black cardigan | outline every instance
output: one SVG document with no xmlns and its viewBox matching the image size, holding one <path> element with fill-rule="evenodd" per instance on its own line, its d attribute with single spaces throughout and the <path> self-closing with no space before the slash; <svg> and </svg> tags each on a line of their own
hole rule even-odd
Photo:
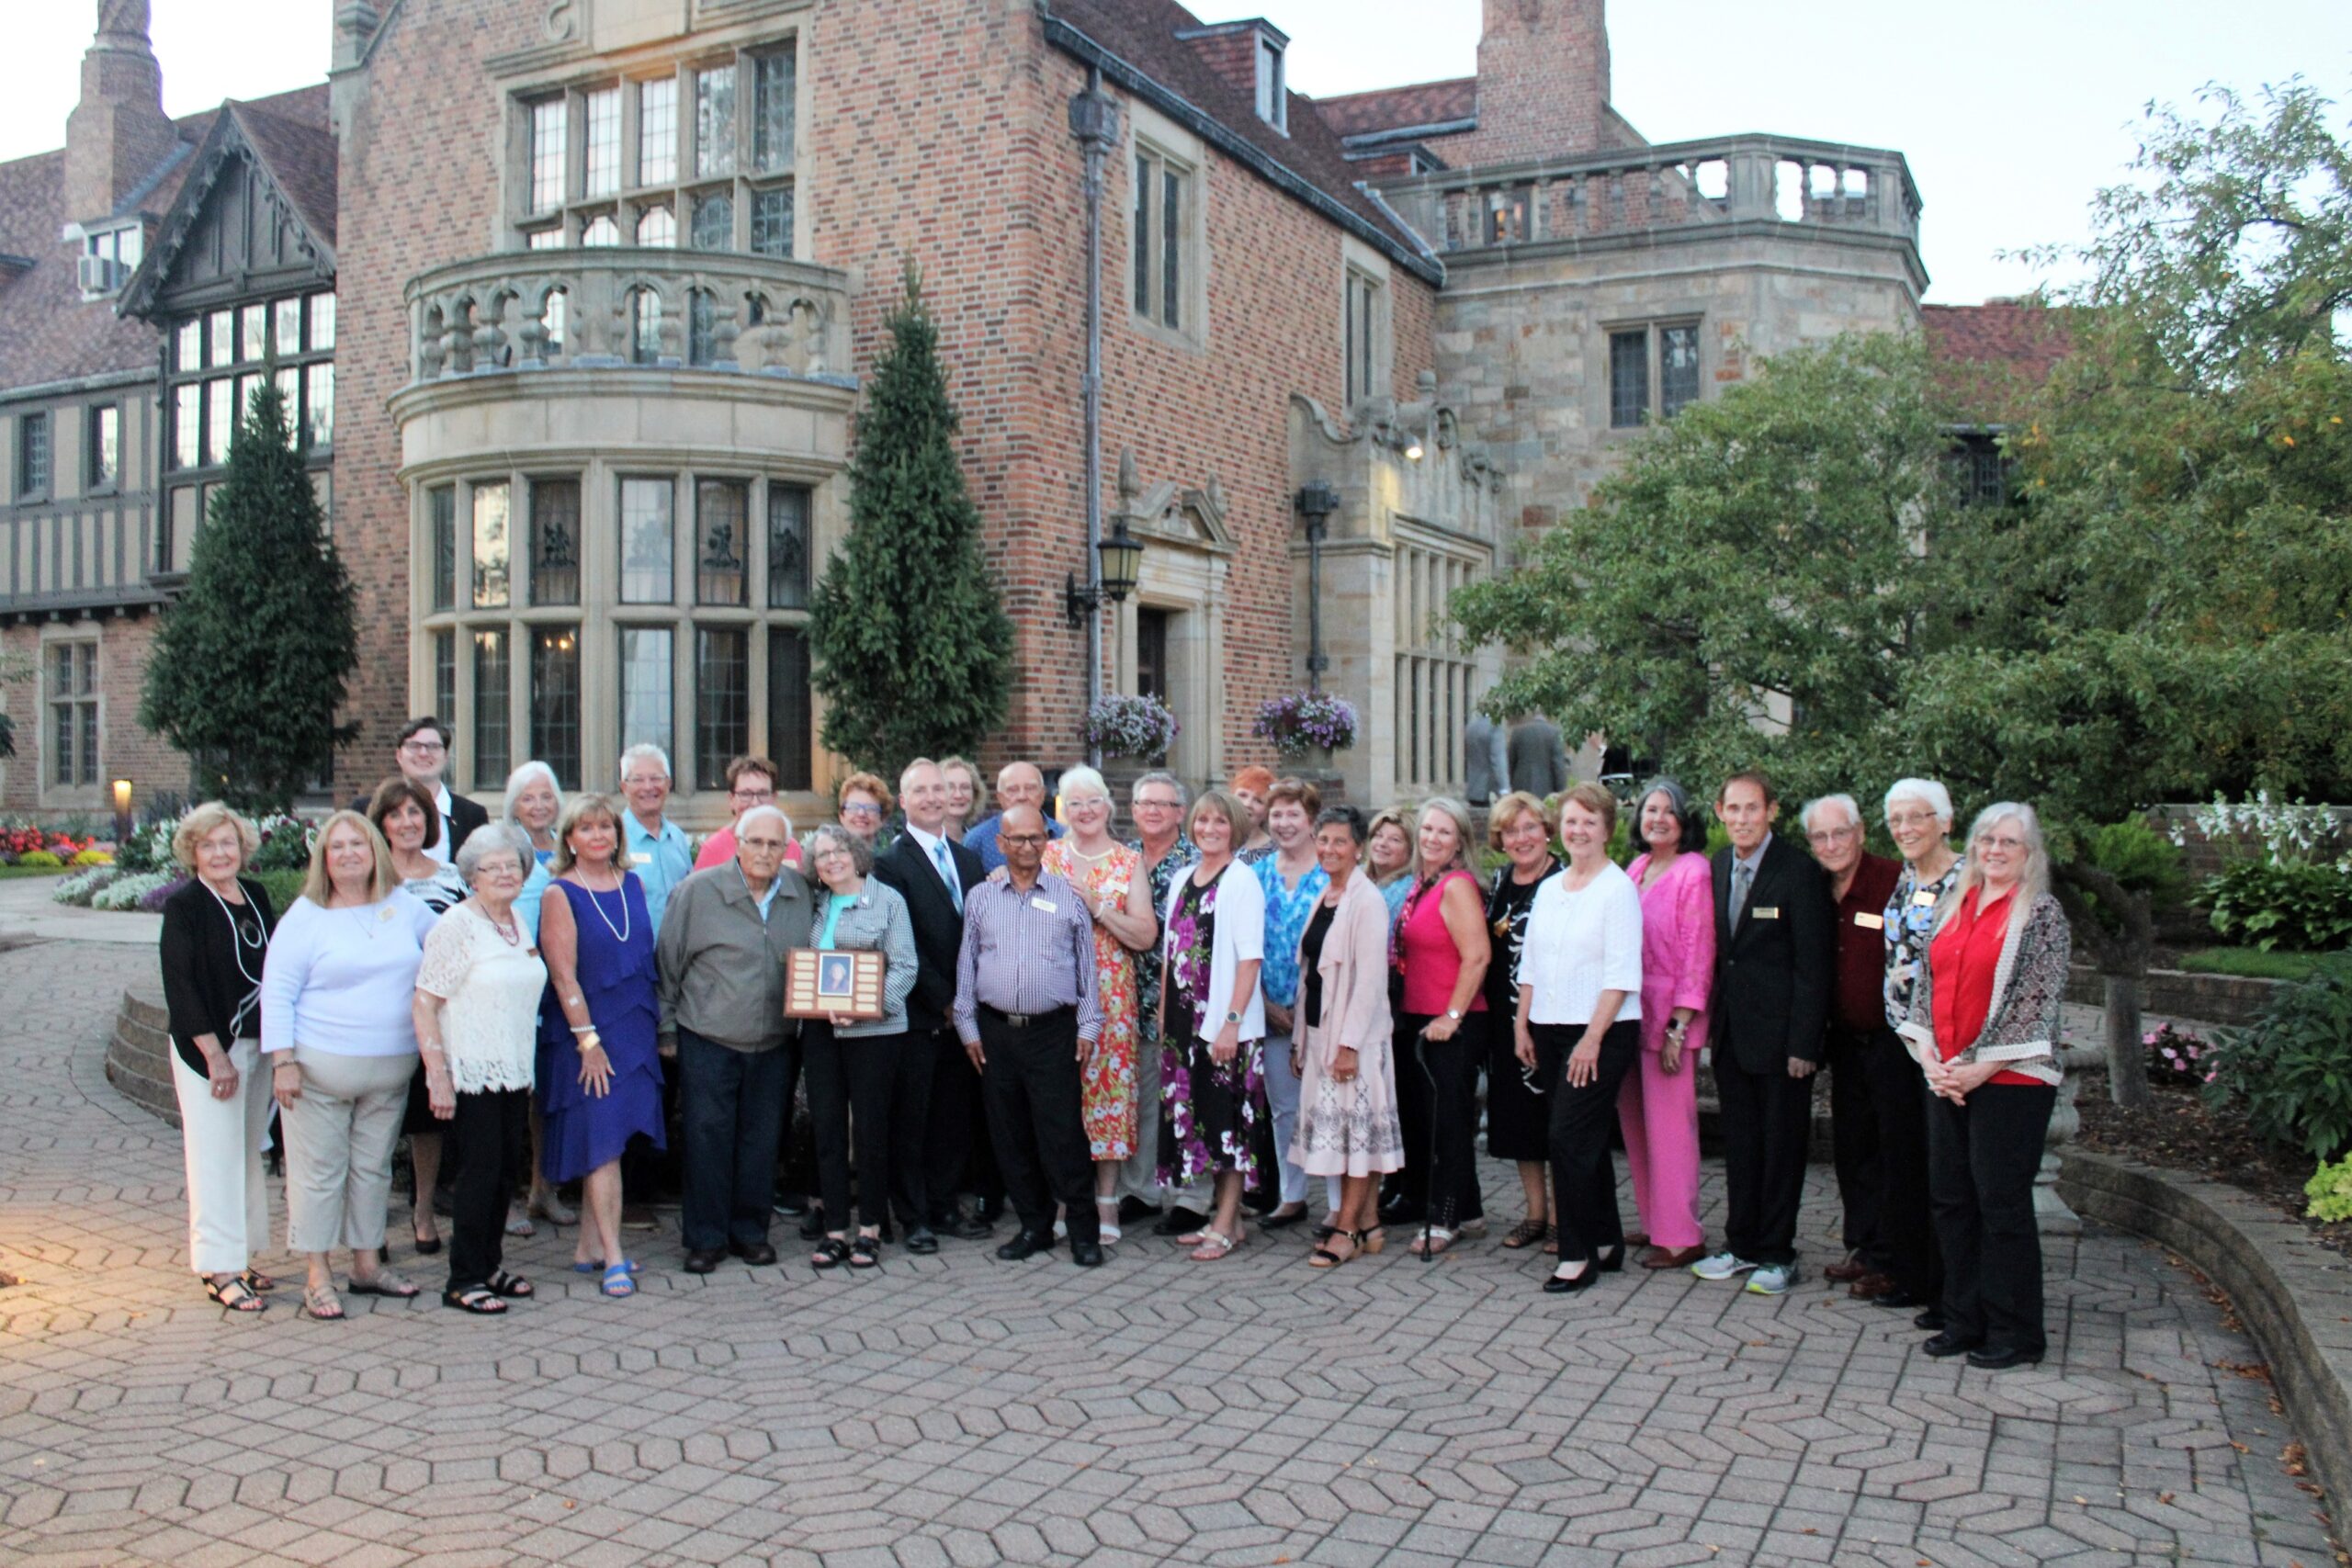
<svg viewBox="0 0 2352 1568">
<path fill-rule="evenodd" d="M 182 1061 L 200 1076 L 208 1072 L 203 1055 L 194 1043 L 196 1035 L 210 1033 L 225 1047 L 233 1043 L 232 1021 L 249 987 L 238 966 L 234 934 L 216 897 L 200 880 L 191 880 L 164 902 L 160 951 L 163 981 L 172 1042 Z M 243 876 L 238 880 L 249 905 L 261 919 L 266 943 L 276 920 L 267 894 L 258 882 Z M 261 1029 L 257 1001 L 243 1035 L 257 1038 Z"/>
</svg>

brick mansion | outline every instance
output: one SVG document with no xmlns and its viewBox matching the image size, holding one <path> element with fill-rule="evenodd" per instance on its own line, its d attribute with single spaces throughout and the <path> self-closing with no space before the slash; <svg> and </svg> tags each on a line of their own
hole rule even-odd
<svg viewBox="0 0 2352 1568">
<path fill-rule="evenodd" d="M 1183 726 L 1170 764 L 1193 783 L 1272 756 L 1249 732 L 1260 701 L 1306 685 L 1310 651 L 1365 724 L 1337 764 L 1360 802 L 1460 787 L 1460 728 L 1503 659 L 1448 634 L 1447 601 L 1570 516 L 1644 427 L 1741 381 L 1758 358 L 1847 330 L 1927 331 L 1962 354 L 2005 352 L 2004 308 L 1923 308 L 1918 193 L 1901 152 L 1753 132 L 1654 145 L 1613 109 L 1603 0 L 1486 0 L 1476 75 L 1315 100 L 1287 87 L 1288 37 L 1263 20 L 1204 22 L 1173 0 L 315 0 L 333 48 L 322 85 L 175 119 L 164 115 L 145 0 L 102 0 L 62 150 L 0 165 L 0 649 L 35 666 L 1 691 L 17 750 L 0 769 L 0 808 L 50 813 L 102 808 L 117 777 L 142 795 L 187 788 L 188 765 L 135 721 L 155 619 L 178 590 L 240 407 L 263 376 L 277 380 L 359 594 L 361 650 L 337 795 L 379 776 L 405 716 L 437 712 L 453 727 L 452 785 L 492 800 L 514 763 L 544 758 L 569 787 L 611 787 L 614 757 L 639 739 L 667 747 L 690 828 L 721 820 L 729 757 L 765 751 L 804 804 L 854 762 L 822 749 L 807 636 L 813 586 L 848 522 L 845 472 L 860 392 L 907 260 L 920 268 L 962 420 L 962 457 L 1017 640 L 1013 710 L 982 761 L 1079 756 L 1089 631 L 1065 609 L 1065 583 L 1086 579 L 1087 148 L 1074 99 L 1113 105 L 1101 161 L 1101 517 L 1145 545 L 1135 592 L 1096 610 L 1102 689 L 1161 694 Z M 1310 537 L 1303 491 L 1334 503 Z"/>
</svg>

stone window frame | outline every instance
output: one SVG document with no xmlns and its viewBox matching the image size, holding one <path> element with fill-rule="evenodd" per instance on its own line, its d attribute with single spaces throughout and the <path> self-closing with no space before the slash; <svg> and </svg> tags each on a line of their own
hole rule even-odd
<svg viewBox="0 0 2352 1568">
<path fill-rule="evenodd" d="M 648 215 L 667 212 L 672 248 L 693 249 L 697 203 L 722 197 L 729 203 L 727 244 L 703 247 L 740 254 L 775 254 L 752 251 L 754 208 L 761 197 L 783 193 L 792 216 L 782 225 L 788 250 L 780 259 L 806 259 L 797 197 L 806 139 L 807 72 L 799 24 L 736 37 L 690 39 L 658 56 L 517 85 L 509 92 L 503 229 L 513 250 L 605 243 L 589 236 L 601 219 L 610 221 L 623 243 L 631 243 Z M 697 83 L 703 72 L 730 67 L 734 70 L 733 163 L 726 171 L 697 169 Z M 673 147 L 668 178 L 642 179 L 642 85 L 665 81 L 674 84 Z M 619 92 L 616 189 L 587 193 L 591 96 L 611 89 Z M 770 164 L 760 165 L 759 86 L 762 59 L 791 58 L 785 144 Z M 533 124 L 548 105 L 564 105 L 562 199 L 551 207 L 537 204 Z"/>
<path fill-rule="evenodd" d="M 1461 738 L 1478 678 L 1477 649 L 1463 640 L 1444 615 L 1453 595 L 1489 573 L 1493 562 L 1455 536 L 1431 529 L 1411 527 L 1400 517 L 1396 522 L 1392 567 L 1395 642 L 1393 735 L 1396 789 L 1416 796 L 1459 787 L 1465 776 Z"/>
<path fill-rule="evenodd" d="M 541 632 L 567 628 L 576 636 L 577 738 L 584 784 L 594 788 L 621 727 L 620 646 L 622 630 L 658 629 L 670 633 L 670 735 L 663 745 L 673 760 L 679 795 L 725 792 L 724 779 L 696 777 L 692 743 L 701 708 L 696 682 L 697 631 L 726 628 L 745 633 L 746 749 L 774 754 L 771 635 L 781 629 L 807 638 L 813 608 L 770 608 L 767 592 L 769 532 L 756 525 L 741 542 L 747 601 L 741 605 L 696 603 L 701 553 L 694 502 L 705 479 L 744 484 L 752 518 L 765 520 L 771 492 L 782 486 L 804 493 L 812 556 L 821 561 L 826 476 L 791 462 L 751 462 L 664 455 L 581 453 L 534 456 L 515 464 L 462 463 L 414 479 L 412 488 L 412 559 L 431 563 L 437 547 L 436 506 L 446 504 L 454 528 L 454 604 L 435 606 L 432 571 L 414 574 L 413 678 L 456 736 L 449 773 L 457 786 L 479 793 L 502 789 L 505 777 L 482 774 L 473 639 L 482 630 L 505 633 L 507 768 L 524 761 L 536 708 L 532 651 Z M 624 479 L 669 479 L 673 488 L 671 597 L 663 602 L 621 602 L 620 494 Z M 530 531 L 534 487 L 553 480 L 578 483 L 577 592 L 573 602 L 536 604 Z M 508 520 L 505 604 L 475 607 L 471 595 L 473 496 L 478 490 L 506 486 Z M 822 751 L 813 729 L 821 713 L 811 690 L 800 697 L 811 728 L 796 750 L 812 757 Z"/>
<path fill-rule="evenodd" d="M 40 798 L 42 807 L 70 807 L 98 803 L 106 777 L 104 758 L 107 743 L 104 640 L 95 626 L 85 624 L 41 636 L 39 645 L 40 710 L 38 727 Z M 86 654 L 86 684 L 66 693 L 57 689 L 57 654 L 69 649 L 68 658 Z M 55 743 L 61 709 L 68 715 L 74 739 L 72 750 L 77 777 L 60 777 L 61 766 L 68 760 Z"/>
<path fill-rule="evenodd" d="M 1703 310 L 1663 310 L 1644 317 L 1603 321 L 1597 336 L 1598 363 L 1593 381 L 1600 390 L 1595 426 L 1619 438 L 1671 420 L 1684 407 L 1705 400 L 1710 367 Z M 1644 336 L 1644 369 L 1646 379 L 1640 419 L 1627 423 L 1617 421 L 1614 350 L 1618 338 L 1639 333 Z M 1667 405 L 1666 342 L 1668 333 L 1690 332 L 1697 355 L 1695 387 L 1690 395 L 1669 409 Z"/>
<path fill-rule="evenodd" d="M 1363 243 L 1343 235 L 1341 258 L 1342 286 L 1340 346 L 1344 394 L 1340 406 L 1351 410 L 1363 401 L 1387 394 L 1394 379 L 1395 334 L 1393 278 L 1386 259 Z M 1359 289 L 1369 291 L 1370 316 L 1366 362 L 1358 364 Z"/>
<path fill-rule="evenodd" d="M 1262 28 L 1256 35 L 1254 51 L 1256 108 L 1260 118 L 1279 133 L 1288 136 L 1287 113 L 1286 48 Z"/>
<path fill-rule="evenodd" d="M 1121 165 L 1125 175 L 1116 189 L 1116 216 L 1125 225 L 1125 266 L 1118 285 L 1127 307 L 1127 320 L 1136 330 L 1172 346 L 1204 352 L 1209 345 L 1207 307 L 1210 253 L 1207 238 L 1207 148 L 1198 138 L 1140 102 L 1127 103 L 1130 141 Z M 1160 178 L 1170 172 L 1179 175 L 1182 213 L 1177 253 L 1177 324 L 1166 322 L 1166 230 Z M 1136 223 L 1138 164 L 1150 165 L 1154 185 L 1148 225 Z M 1143 268 L 1144 302 L 1136 300 L 1137 268 Z"/>
</svg>

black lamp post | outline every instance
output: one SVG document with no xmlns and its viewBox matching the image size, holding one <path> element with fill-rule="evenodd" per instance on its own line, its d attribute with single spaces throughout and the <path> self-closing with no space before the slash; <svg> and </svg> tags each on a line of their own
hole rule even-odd
<svg viewBox="0 0 2352 1568">
<path fill-rule="evenodd" d="M 1310 691 L 1321 691 L 1321 676 L 1330 661 L 1322 648 L 1320 630 L 1320 548 L 1328 530 L 1328 518 L 1340 506 L 1340 496 L 1332 484 L 1319 479 L 1306 484 L 1297 493 L 1296 503 L 1305 519 L 1310 567 L 1309 616 L 1310 644 L 1306 663 Z"/>
<path fill-rule="evenodd" d="M 1144 543 L 1128 533 L 1124 519 L 1114 519 L 1112 533 L 1094 545 L 1097 558 L 1092 579 L 1081 585 L 1073 573 L 1066 575 L 1065 607 L 1070 626 L 1083 626 L 1103 603 L 1120 604 L 1136 588 Z"/>
</svg>

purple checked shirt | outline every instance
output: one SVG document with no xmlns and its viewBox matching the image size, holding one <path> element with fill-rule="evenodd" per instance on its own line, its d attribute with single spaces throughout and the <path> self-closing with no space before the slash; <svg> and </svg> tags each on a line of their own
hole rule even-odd
<svg viewBox="0 0 2352 1568">
<path fill-rule="evenodd" d="M 1035 1015 L 1075 1005 L 1079 1039 L 1092 1043 L 1100 1032 L 1100 1016 L 1091 919 L 1078 893 L 1061 877 L 1044 872 L 1026 894 L 1014 887 L 1010 879 L 979 883 L 967 896 L 963 939 L 958 956 L 956 994 L 951 1016 L 960 1039 L 967 1045 L 979 1043 L 978 1010 L 983 1005 L 1002 1012 Z"/>
</svg>

